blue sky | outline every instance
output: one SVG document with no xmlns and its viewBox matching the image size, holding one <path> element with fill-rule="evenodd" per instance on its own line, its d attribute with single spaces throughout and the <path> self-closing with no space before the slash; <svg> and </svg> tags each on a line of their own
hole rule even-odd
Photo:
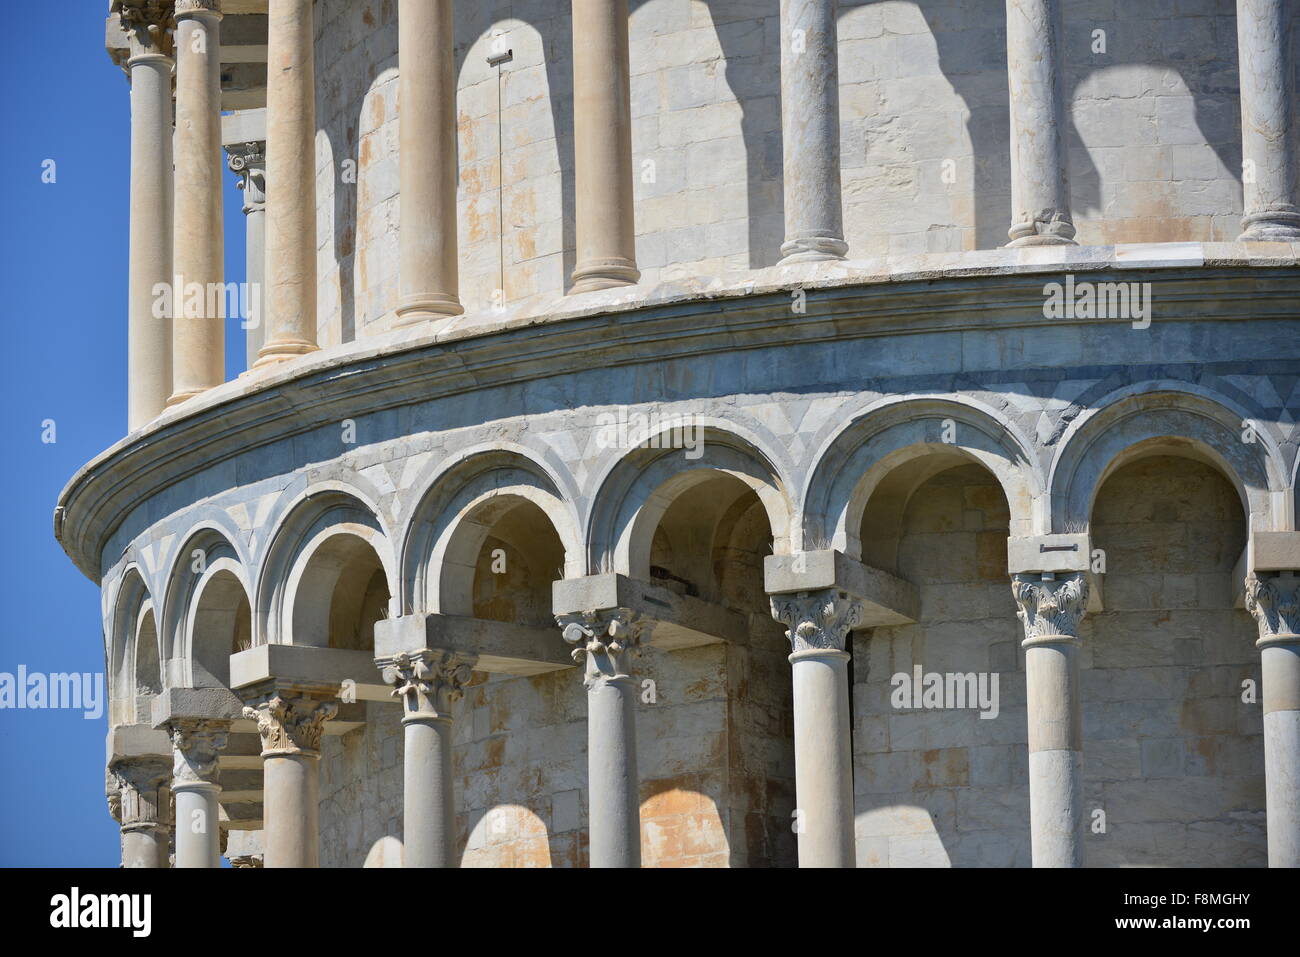
<svg viewBox="0 0 1300 957">
<path fill-rule="evenodd" d="M 104 672 L 99 589 L 77 571 L 53 538 L 52 513 L 59 491 L 80 465 L 119 439 L 126 431 L 126 351 L 130 116 L 128 83 L 104 52 L 104 0 L 29 6 L 20 39 L 0 62 L 0 118 L 6 141 L 0 157 L 7 227 L 0 238 L 0 271 L 9 307 L 5 322 L 8 345 L 0 353 L 5 462 L 0 481 L 10 535 L 1 557 L 10 610 L 0 632 L 0 672 Z M 105 717 L 87 721 L 79 711 L 0 710 L 0 866 L 117 866 L 119 857 L 117 827 L 109 816 L 104 796 Z M 242 202 L 233 174 L 226 175 L 226 280 L 245 280 Z M 226 348 L 228 377 L 242 371 L 245 356 L 236 320 L 231 321 Z M 42 443 L 42 422 L 54 419 L 56 442 Z M 55 160 L 56 182 L 42 183 L 43 163 Z"/>
</svg>

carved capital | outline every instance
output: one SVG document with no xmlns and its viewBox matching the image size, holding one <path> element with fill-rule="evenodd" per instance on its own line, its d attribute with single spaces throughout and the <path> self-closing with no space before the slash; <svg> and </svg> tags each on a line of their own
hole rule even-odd
<svg viewBox="0 0 1300 957">
<path fill-rule="evenodd" d="M 313 756 L 318 755 L 324 722 L 334 717 L 338 709 L 337 703 L 305 695 L 282 694 L 278 693 L 254 706 L 246 706 L 243 710 L 244 717 L 256 721 L 263 746 L 262 757 L 299 754 Z"/>
<path fill-rule="evenodd" d="M 243 854 L 230 857 L 228 859 L 233 869 L 241 869 L 264 868 L 264 863 L 262 857 L 249 854 Z"/>
<path fill-rule="evenodd" d="M 773 617 L 787 626 L 787 638 L 791 641 L 792 652 L 815 650 L 845 651 L 848 633 L 862 621 L 862 602 L 835 588 L 816 591 L 769 596 Z"/>
<path fill-rule="evenodd" d="M 228 168 L 239 176 L 238 188 L 243 191 L 244 197 L 243 213 L 247 214 L 265 208 L 265 142 L 249 142 L 227 146 L 228 160 Z"/>
<path fill-rule="evenodd" d="M 206 14 L 221 17 L 221 0 L 175 0 L 175 14 L 177 18 L 188 15 L 195 15 Z"/>
<path fill-rule="evenodd" d="M 229 722 L 213 720 L 178 720 L 170 726 L 173 746 L 173 775 L 174 787 L 190 784 L 217 784 L 219 780 L 218 759 L 228 740 Z"/>
<path fill-rule="evenodd" d="M 122 29 L 128 39 L 130 50 L 128 60 L 144 56 L 162 56 L 170 58 L 174 54 L 172 32 L 174 28 L 173 7 L 171 0 L 120 0 L 112 10 L 117 14 Z"/>
<path fill-rule="evenodd" d="M 562 638 L 573 647 L 572 656 L 575 662 L 586 663 L 585 682 L 589 688 L 597 681 L 629 677 L 624 669 L 623 654 L 639 643 L 644 624 L 636 613 L 628 609 L 620 608 L 558 616 L 556 620 L 562 631 Z"/>
<path fill-rule="evenodd" d="M 1062 574 L 1058 577 L 1052 573 L 1035 574 L 1023 573 L 1012 576 L 1012 592 L 1018 606 L 1017 612 L 1025 631 L 1024 645 L 1041 642 L 1077 641 L 1079 624 L 1086 613 L 1089 588 L 1086 576 L 1081 573 Z"/>
<path fill-rule="evenodd" d="M 400 653 L 382 667 L 384 682 L 395 685 L 392 696 L 402 699 L 406 717 L 450 718 L 452 705 L 463 696 L 463 689 L 472 677 L 473 657 L 430 650 L 422 650 L 411 654 Z"/>
<path fill-rule="evenodd" d="M 1252 572 L 1246 576 L 1244 599 L 1247 610 L 1255 617 L 1259 628 L 1258 646 L 1283 643 L 1300 642 L 1300 574 L 1294 571 L 1285 571 L 1271 575 L 1266 572 L 1264 578 Z"/>
<path fill-rule="evenodd" d="M 109 768 L 110 785 L 117 799 L 117 813 L 115 817 L 124 829 L 154 827 L 166 824 L 169 818 L 171 767 L 164 757 L 120 761 Z"/>
</svg>

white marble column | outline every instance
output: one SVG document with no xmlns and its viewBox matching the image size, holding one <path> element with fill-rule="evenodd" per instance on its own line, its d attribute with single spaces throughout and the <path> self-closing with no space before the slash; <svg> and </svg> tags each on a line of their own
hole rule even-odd
<svg viewBox="0 0 1300 957">
<path fill-rule="evenodd" d="M 1237 0 L 1237 20 L 1242 130 L 1244 212 L 1242 241 L 1300 242 L 1300 172 L 1295 115 L 1296 69 L 1290 42 L 1295 5 L 1293 0 Z"/>
<path fill-rule="evenodd" d="M 399 113 L 401 210 L 398 321 L 403 325 L 464 312 L 458 296 L 457 211 L 457 138 L 452 0 L 399 0 Z"/>
<path fill-rule="evenodd" d="M 227 146 L 229 168 L 240 177 L 239 186 L 243 194 L 243 209 L 246 231 L 246 273 L 249 290 L 248 301 L 249 313 L 246 317 L 246 368 L 252 369 L 265 337 L 265 315 L 264 300 L 265 278 L 265 225 L 266 205 L 265 182 L 265 143 L 260 141 Z"/>
<path fill-rule="evenodd" d="M 119 16 L 131 48 L 127 66 L 131 84 L 131 156 L 128 321 L 128 430 L 140 428 L 162 412 L 172 391 L 172 335 L 170 314 L 158 315 L 159 287 L 172 282 L 173 135 L 172 78 L 172 39 L 168 31 L 172 18 L 172 3 L 152 0 L 141 5 L 120 7 Z"/>
<path fill-rule="evenodd" d="M 219 757 L 228 740 L 229 722 L 213 720 L 178 720 L 171 723 L 174 764 L 171 790 L 175 800 L 175 865 L 179 868 L 215 868 L 220 866 L 219 829 L 219 798 L 220 790 L 218 764 Z"/>
<path fill-rule="evenodd" d="M 1079 690 L 1079 624 L 1086 612 L 1089 581 L 1082 573 L 1044 573 L 1013 575 L 1012 588 L 1025 634 L 1026 686 L 1028 727 L 1031 852 L 1033 867 L 1079 867 L 1083 865 L 1082 744 L 1081 700 Z"/>
<path fill-rule="evenodd" d="M 337 703 L 311 694 L 300 694 L 286 690 L 273 694 L 256 705 L 244 707 L 244 717 L 257 722 L 263 746 L 265 867 L 317 867 L 319 863 L 319 752 L 324 723 L 337 713 Z"/>
<path fill-rule="evenodd" d="M 108 769 L 113 808 L 121 830 L 122 868 L 167 868 L 169 864 L 170 828 L 169 824 L 171 799 L 170 788 L 172 766 L 162 757 L 120 761 Z"/>
<path fill-rule="evenodd" d="M 212 292 L 223 283 L 224 263 L 222 195 L 222 152 L 220 130 L 221 93 L 220 82 L 220 0 L 176 0 L 176 108 L 174 219 L 173 251 L 172 392 L 167 404 L 173 406 L 224 382 L 224 299 Z"/>
<path fill-rule="evenodd" d="M 855 867 L 855 819 L 848 678 L 847 669 L 850 655 L 846 648 L 849 632 L 862 620 L 862 603 L 835 589 L 814 592 L 774 595 L 770 598 L 774 617 L 787 626 L 791 647 L 796 775 L 796 826 L 800 867 Z"/>
<path fill-rule="evenodd" d="M 464 685 L 471 679 L 473 659 L 428 651 L 399 655 L 382 669 L 385 682 L 397 685 L 393 693 L 403 701 L 404 753 L 403 866 L 410 868 L 446 868 L 459 866 L 456 855 L 452 757 L 452 705 L 462 697 Z"/>
<path fill-rule="evenodd" d="M 637 769 L 635 711 L 639 686 L 626 669 L 625 655 L 639 639 L 640 626 L 633 613 L 614 609 L 592 613 L 558 617 L 564 640 L 574 646 L 573 659 L 585 663 L 584 683 L 588 693 L 589 844 L 591 868 L 639 868 L 641 861 L 639 802 L 639 777 Z"/>
<path fill-rule="evenodd" d="M 781 248 L 784 263 L 844 258 L 848 248 L 844 238 L 841 189 L 836 0 L 780 0 L 782 138 L 785 238 Z"/>
<path fill-rule="evenodd" d="M 266 124 L 268 206 L 266 224 L 266 333 L 256 366 L 264 367 L 317 350 L 316 206 L 314 33 L 312 0 L 270 0 L 268 19 L 268 78 Z"/>
<path fill-rule="evenodd" d="M 628 17 L 628 0 L 572 0 L 573 50 L 576 258 L 571 292 L 575 294 L 638 282 L 640 274 L 636 266 L 631 135 Z"/>
<path fill-rule="evenodd" d="M 1010 105 L 1012 224 L 1009 230 L 1010 246 L 1074 244 L 1075 231 L 1071 218 L 1067 154 L 1065 144 L 1065 113 L 1062 86 L 1062 17 L 1060 0 L 1008 0 L 1006 5 Z"/>
<path fill-rule="evenodd" d="M 1257 644 L 1261 651 L 1263 718 L 1266 773 L 1266 817 L 1269 867 L 1300 868 L 1300 570 L 1253 573 L 1246 578 L 1245 605 L 1257 620 L 1260 635 Z"/>
</svg>

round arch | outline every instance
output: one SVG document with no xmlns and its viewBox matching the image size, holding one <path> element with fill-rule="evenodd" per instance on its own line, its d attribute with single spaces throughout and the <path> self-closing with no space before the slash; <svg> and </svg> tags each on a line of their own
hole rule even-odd
<svg viewBox="0 0 1300 957">
<path fill-rule="evenodd" d="M 711 425 L 703 427 L 703 442 L 698 451 L 679 448 L 653 448 L 656 439 L 672 430 L 661 430 L 643 438 L 640 444 L 618 460 L 598 488 L 591 511 L 587 552 L 588 573 L 612 571 L 649 581 L 654 535 L 664 514 L 681 495 L 719 474 L 730 475 L 756 494 L 766 514 L 776 553 L 781 554 L 789 548 L 793 510 L 786 485 L 772 458 L 740 436 Z"/>
<path fill-rule="evenodd" d="M 1219 470 L 1237 490 L 1251 531 L 1281 529 L 1289 519 L 1287 472 L 1275 440 L 1266 430 L 1252 426 L 1249 414 L 1221 396 L 1172 387 L 1169 383 L 1146 383 L 1110 394 L 1092 412 L 1079 416 L 1067 430 L 1049 472 L 1053 531 L 1078 531 L 1088 527 L 1097 493 L 1107 477 L 1120 467 L 1146 456 L 1165 454 L 1198 460 Z"/>
<path fill-rule="evenodd" d="M 391 546 L 391 537 L 376 506 L 352 488 L 333 482 L 316 484 L 291 497 L 278 512 L 281 516 L 273 527 L 254 590 L 253 643 L 321 644 L 320 633 L 315 633 L 312 640 L 302 641 L 305 635 L 294 636 L 296 597 L 305 584 L 316 594 L 332 579 L 336 585 L 343 568 L 337 564 L 358 548 L 370 550 L 377 561 L 389 596 L 395 595 L 396 565 Z M 319 620 L 310 614 L 297 622 L 303 627 L 318 627 Z M 385 612 L 391 612 L 392 602 L 387 599 Z"/>
<path fill-rule="evenodd" d="M 174 556 L 166 587 L 160 635 L 164 671 L 170 683 L 183 687 L 224 687 L 228 682 L 229 664 L 234 638 L 227 634 L 227 624 L 232 629 L 240 607 L 237 599 L 242 599 L 247 620 L 248 571 L 244 555 L 226 529 L 211 522 L 205 522 L 190 532 Z M 216 587 L 209 587 L 218 578 Z"/>
<path fill-rule="evenodd" d="M 406 614 L 421 611 L 452 614 L 469 614 L 474 566 L 480 549 L 496 520 L 510 510 L 529 504 L 541 511 L 562 545 L 565 576 L 581 574 L 582 540 L 573 504 L 549 469 L 519 449 L 473 449 L 438 469 L 413 509 L 402 547 L 401 606 Z"/>
<path fill-rule="evenodd" d="M 803 511 L 802 540 L 803 548 L 835 548 L 858 560 L 893 566 L 904 505 L 918 488 L 941 471 L 971 462 L 983 466 L 999 481 L 1011 512 L 1011 534 L 1028 535 L 1046 525 L 1045 495 L 1029 442 L 1005 416 L 977 403 L 950 396 L 920 396 L 875 401 L 827 439 L 816 457 Z M 863 528 L 871 535 L 864 557 Z"/>
</svg>

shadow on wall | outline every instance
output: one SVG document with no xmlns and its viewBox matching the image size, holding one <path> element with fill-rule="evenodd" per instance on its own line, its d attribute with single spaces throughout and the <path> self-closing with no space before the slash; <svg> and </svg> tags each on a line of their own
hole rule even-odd
<svg viewBox="0 0 1300 957">
<path fill-rule="evenodd" d="M 1078 226 L 1086 218 L 1108 218 L 1102 180 L 1104 174 L 1109 195 L 1122 198 L 1120 220 L 1091 237 L 1081 228 L 1079 242 L 1228 241 L 1235 239 L 1241 205 L 1241 151 L 1238 58 L 1235 0 L 1208 0 L 1204 15 L 1190 15 L 1183 4 L 1167 21 L 1153 18 L 1158 12 L 1147 5 L 1115 5 L 1113 17 L 1088 16 L 1088 9 L 1064 4 L 1064 100 L 1069 118 L 1066 128 L 1072 206 Z M 1195 198 L 1174 195 L 1175 183 L 1191 180 L 1223 182 L 1225 175 L 1235 186 L 1235 199 L 1209 192 L 1206 213 L 1195 212 Z M 1187 220 L 1212 215 L 1232 215 L 1230 234 L 1218 235 Z M 1122 156 L 1123 168 L 1105 169 L 1107 155 Z M 1212 168 L 1213 159 L 1196 153 L 1213 154 L 1222 168 Z M 1176 88 L 1168 74 L 1177 76 Z"/>
</svg>

